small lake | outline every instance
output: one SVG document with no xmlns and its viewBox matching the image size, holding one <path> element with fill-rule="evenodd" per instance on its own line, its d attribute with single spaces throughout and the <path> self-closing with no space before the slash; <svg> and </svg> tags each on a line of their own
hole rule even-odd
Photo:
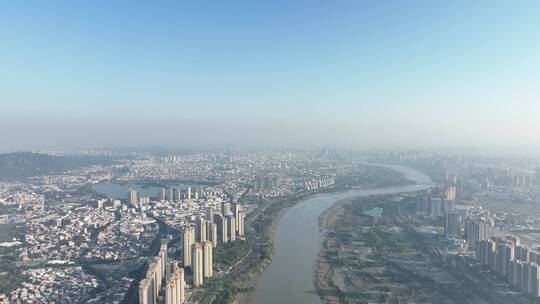
<svg viewBox="0 0 540 304">
<path fill-rule="evenodd" d="M 384 209 L 379 207 L 375 207 L 371 209 L 363 212 L 364 215 L 367 215 L 373 217 L 378 218 L 382 217 L 383 210 Z"/>
</svg>

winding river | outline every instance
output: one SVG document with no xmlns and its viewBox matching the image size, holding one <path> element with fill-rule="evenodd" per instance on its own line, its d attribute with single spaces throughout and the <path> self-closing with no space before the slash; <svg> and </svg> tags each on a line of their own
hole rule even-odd
<svg viewBox="0 0 540 304">
<path fill-rule="evenodd" d="M 386 167 L 403 173 L 406 178 L 417 183 L 413 185 L 394 187 L 357 190 L 351 190 L 346 192 L 325 194 L 318 195 L 307 199 L 299 203 L 287 211 L 278 222 L 274 241 L 275 251 L 271 263 L 267 269 L 260 277 L 254 292 L 253 303 L 261 304 L 292 303 L 308 304 L 321 303 L 313 282 L 314 268 L 316 260 L 320 250 L 321 241 L 319 233 L 318 220 L 321 214 L 337 201 L 348 198 L 386 194 L 412 192 L 427 189 L 433 185 L 432 180 L 426 175 L 411 168 L 393 165 L 371 164 Z"/>
</svg>

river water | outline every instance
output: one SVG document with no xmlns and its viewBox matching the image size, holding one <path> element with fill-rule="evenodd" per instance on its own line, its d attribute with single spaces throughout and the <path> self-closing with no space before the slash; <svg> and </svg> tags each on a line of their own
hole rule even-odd
<svg viewBox="0 0 540 304">
<path fill-rule="evenodd" d="M 412 192 L 427 189 L 433 185 L 432 180 L 426 175 L 411 168 L 393 165 L 371 164 L 386 167 L 403 173 L 407 179 L 414 181 L 416 185 L 360 190 L 351 190 L 346 192 L 325 194 L 318 195 L 307 199 L 299 203 L 287 211 L 278 222 L 274 241 L 275 251 L 271 263 L 265 272 L 259 278 L 253 297 L 253 303 L 261 304 L 290 303 L 308 304 L 321 303 L 313 283 L 314 269 L 315 263 L 320 250 L 321 238 L 319 233 L 318 220 L 321 214 L 337 201 L 349 198 L 375 195 Z"/>
</svg>

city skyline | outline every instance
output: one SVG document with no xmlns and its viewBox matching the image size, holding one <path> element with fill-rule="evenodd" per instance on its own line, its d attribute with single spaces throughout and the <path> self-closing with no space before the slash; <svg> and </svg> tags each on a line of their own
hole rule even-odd
<svg viewBox="0 0 540 304">
<path fill-rule="evenodd" d="M 537 140 L 540 127 L 540 21 L 540 1 L 428 1 L 324 0 L 226 1 L 28 1 L 0 1 L 0 188 L 0 303 L 207 304 L 441 303 L 450 304 L 540 304 L 540 144 Z"/>
</svg>

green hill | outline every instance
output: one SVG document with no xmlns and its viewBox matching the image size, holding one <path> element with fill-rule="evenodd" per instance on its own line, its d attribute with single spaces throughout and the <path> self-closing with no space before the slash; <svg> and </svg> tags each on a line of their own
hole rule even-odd
<svg viewBox="0 0 540 304">
<path fill-rule="evenodd" d="M 13 153 L 0 154 L 0 180 L 21 180 L 30 177 L 62 173 L 68 170 L 77 169 L 86 166 L 111 161 L 107 159 L 91 157 L 60 157 L 37 153 L 25 152 L 15 152 Z"/>
</svg>

